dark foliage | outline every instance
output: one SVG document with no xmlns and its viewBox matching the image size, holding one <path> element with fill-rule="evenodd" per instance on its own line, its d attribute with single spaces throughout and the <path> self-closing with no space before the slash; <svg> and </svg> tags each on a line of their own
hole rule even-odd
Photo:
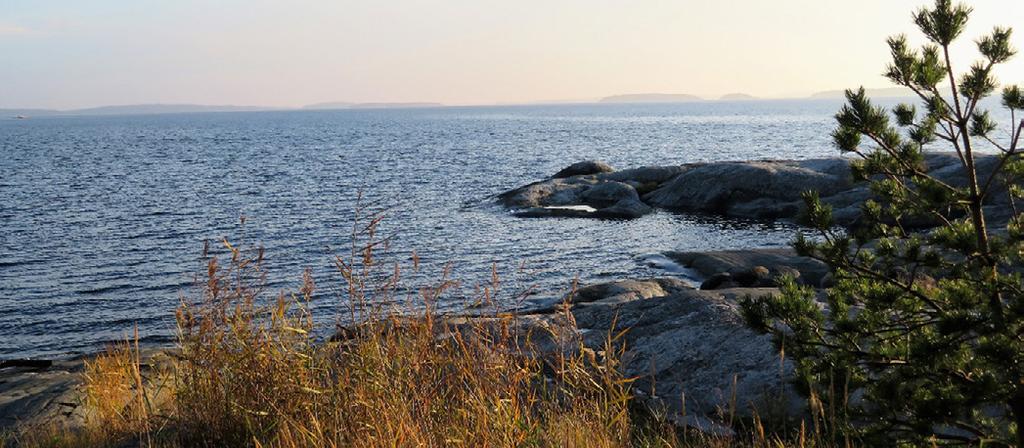
<svg viewBox="0 0 1024 448">
<path fill-rule="evenodd" d="M 998 89 L 991 69 L 1016 53 L 1010 43 L 1012 30 L 998 27 L 975 42 L 982 58 L 957 78 L 947 48 L 962 33 L 972 8 L 937 0 L 933 9 L 920 9 L 912 18 L 930 43 L 915 51 L 902 35 L 888 39 L 892 60 L 884 75 L 897 84 L 912 89 L 920 99 L 921 112 L 913 105 L 900 105 L 890 112 L 872 104 L 862 89 L 847 91 L 847 103 L 837 115 L 833 140 L 841 152 L 856 156 L 851 169 L 857 178 L 870 183 L 875 198 L 862 204 L 863 220 L 855 229 L 836 229 L 828 206 L 813 192 L 806 193 L 806 224 L 814 229 L 814 236 L 798 235 L 794 244 L 798 252 L 827 262 L 834 271 L 835 284 L 820 302 L 817 292 L 792 282 L 785 283 L 780 296 L 745 299 L 742 307 L 751 326 L 772 333 L 777 344 L 796 360 L 800 388 L 841 417 L 832 422 L 837 432 L 877 446 L 940 444 L 1024 446 L 1024 292 L 1021 279 L 1024 231 L 1014 202 L 1023 194 L 1018 181 L 1024 170 L 1019 141 L 1024 122 L 1016 122 L 1016 112 L 1024 106 L 1020 87 L 1005 87 L 1001 103 L 1011 111 L 1010 129 L 1000 128 L 986 111 L 978 109 L 979 101 Z M 958 156 L 964 182 L 944 182 L 929 173 L 924 150 L 940 144 Z M 984 140 L 999 151 L 993 167 L 978 169 L 978 142 Z M 997 221 L 987 219 L 998 194 L 1014 217 Z M 910 223 L 931 223 L 930 231 L 913 231 Z M 998 142 L 1007 132 L 1009 142 Z"/>
</svg>

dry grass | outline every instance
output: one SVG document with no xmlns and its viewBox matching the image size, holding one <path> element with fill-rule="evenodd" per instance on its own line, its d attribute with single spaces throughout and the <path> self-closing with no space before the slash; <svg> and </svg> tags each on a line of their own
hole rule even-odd
<svg viewBox="0 0 1024 448">
<path fill-rule="evenodd" d="M 375 236 L 380 216 L 372 216 L 366 225 L 354 227 L 352 251 L 335 261 L 344 286 L 340 295 L 360 324 L 345 328 L 334 341 L 317 341 L 308 305 L 317 289 L 307 271 L 297 292 L 266 294 L 262 249 L 248 251 L 225 242 L 225 258 L 208 257 L 201 297 L 183 302 L 177 313 L 179 350 L 172 367 L 161 374 L 143 375 L 137 342 L 117 345 L 87 364 L 84 402 L 90 412 L 84 428 L 73 430 L 51 427 L 22 433 L 12 441 L 20 446 L 82 446 L 429 447 L 452 446 L 483 447 L 530 446 L 549 447 L 704 446 L 734 446 L 739 440 L 680 433 L 633 402 L 629 379 L 620 375 L 621 333 L 609 333 L 602 351 L 584 348 L 575 333 L 531 334 L 512 316 L 493 315 L 486 319 L 454 320 L 435 315 L 431 306 L 454 284 L 446 278 L 418 290 L 423 308 L 414 313 L 389 309 L 398 294 L 402 270 L 377 258 L 388 242 Z M 769 447 L 788 446 L 758 425 L 744 445 Z M 489 302 L 499 291 L 498 276 L 480 290 L 480 302 Z M 535 340 L 557 341 L 559 349 L 542 353 Z M 802 434 L 791 446 L 812 446 Z M 567 311 L 561 318 L 571 327 L 573 317 Z"/>
</svg>

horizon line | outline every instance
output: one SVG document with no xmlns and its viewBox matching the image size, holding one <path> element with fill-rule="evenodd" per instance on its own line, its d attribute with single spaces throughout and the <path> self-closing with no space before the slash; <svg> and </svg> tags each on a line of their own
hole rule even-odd
<svg viewBox="0 0 1024 448">
<path fill-rule="evenodd" d="M 843 92 L 847 89 L 831 89 L 803 94 L 772 96 L 757 96 L 738 91 L 715 95 L 703 95 L 684 93 L 650 92 L 617 94 L 589 98 L 549 99 L 518 101 L 448 103 L 433 101 L 327 101 L 287 106 L 252 105 L 242 104 L 214 104 L 194 102 L 148 102 L 113 104 L 103 104 L 83 107 L 65 108 L 53 108 L 30 106 L 0 106 L 0 110 L 14 111 L 16 110 L 68 114 L 93 110 L 138 107 L 189 107 L 249 109 L 251 111 L 271 111 L 351 109 L 386 108 L 470 107 L 547 105 L 570 104 L 616 104 L 605 100 L 616 97 L 637 96 L 685 96 L 693 98 L 675 101 L 670 100 L 654 101 L 622 101 L 617 104 L 635 103 L 633 104 L 735 101 L 754 101 L 804 99 L 828 99 L 821 96 Z M 869 91 L 892 90 L 905 89 L 898 86 L 864 88 Z M 742 95 L 750 98 L 731 99 L 724 97 L 733 95 Z"/>
</svg>

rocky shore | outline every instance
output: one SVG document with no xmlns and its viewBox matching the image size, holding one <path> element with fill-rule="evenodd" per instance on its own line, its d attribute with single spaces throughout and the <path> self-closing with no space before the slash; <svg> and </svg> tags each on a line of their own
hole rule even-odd
<svg viewBox="0 0 1024 448">
<path fill-rule="evenodd" d="M 66 421 L 79 424 L 83 419 L 78 388 L 81 383 L 85 363 L 80 359 L 53 362 L 8 362 L 0 368 L 0 434 L 13 430 L 16 425 L 22 422 L 45 424 L 57 421 Z"/>
<path fill-rule="evenodd" d="M 847 158 L 830 158 L 795 161 L 773 161 L 721 162 L 632 168 L 617 171 L 603 162 L 589 161 L 576 163 L 546 179 L 505 192 L 497 196 L 498 202 L 520 217 L 580 217 L 626 219 L 638 218 L 659 209 L 683 212 L 713 214 L 727 217 L 761 219 L 795 219 L 803 208 L 802 192 L 816 190 L 824 203 L 831 205 L 837 225 L 854 226 L 860 215 L 859 205 L 872 196 L 866 182 L 853 182 Z M 952 153 L 928 153 L 925 160 L 930 173 L 947 184 L 958 186 L 966 185 L 959 159 Z M 990 196 L 990 215 L 997 218 L 1009 214 L 1005 193 Z M 995 156 L 978 156 L 976 164 L 979 173 L 988 173 L 999 162 Z"/>
<path fill-rule="evenodd" d="M 759 417 L 786 421 L 805 417 L 805 401 L 790 386 L 793 365 L 776 352 L 768 337 L 748 329 L 739 313 L 739 301 L 746 296 L 777 295 L 776 278 L 785 274 L 816 288 L 828 287 L 831 278 L 826 264 L 796 255 L 790 248 L 695 252 L 666 251 L 661 255 L 688 269 L 700 280 L 698 289 L 676 278 L 630 279 L 585 286 L 572 296 L 570 311 L 587 346 L 598 350 L 612 326 L 629 330 L 624 337 L 628 350 L 624 365 L 626 375 L 637 377 L 636 391 L 641 401 L 664 412 L 676 424 L 714 432 L 728 432 L 730 419 Z M 853 183 L 847 160 L 837 158 L 800 161 L 733 162 L 642 167 L 617 171 L 601 161 L 577 162 L 546 179 L 497 195 L 498 202 L 523 218 L 564 217 L 635 219 L 659 209 L 673 211 L 759 219 L 794 219 L 802 208 L 801 192 L 812 188 L 834 207 L 838 221 L 851 226 L 859 215 L 859 204 L 870 196 L 866 185 Z M 561 317 L 555 309 L 530 314 L 523 324 L 531 328 L 558 329 Z M 953 163 L 956 158 L 936 157 L 934 162 Z"/>
<path fill-rule="evenodd" d="M 5 433 L 13 432 L 20 426 L 38 426 L 53 425 L 57 427 L 73 428 L 83 424 L 86 417 L 84 402 L 85 398 L 83 387 L 86 361 L 90 360 L 90 356 L 80 356 L 69 359 L 55 360 L 9 360 L 0 362 L 0 441 Z M 145 379 L 153 372 L 166 371 L 170 368 L 170 357 L 174 351 L 160 348 L 143 348 L 139 353 L 141 373 Z"/>
<path fill-rule="evenodd" d="M 623 339 L 628 350 L 622 364 L 627 377 L 636 377 L 635 390 L 641 402 L 663 413 L 676 424 L 727 435 L 730 420 L 752 418 L 755 413 L 763 419 L 790 420 L 804 417 L 804 401 L 789 385 L 793 366 L 775 351 L 768 337 L 748 329 L 739 314 L 738 303 L 743 297 L 777 294 L 771 275 L 787 273 L 814 285 L 828 275 L 824 264 L 797 256 L 788 249 L 759 250 L 708 252 L 665 252 L 666 256 L 709 279 L 698 289 L 680 279 L 669 277 L 615 281 L 583 286 L 568 298 L 574 323 L 567 323 L 563 308 L 529 310 L 513 317 L 519 330 L 537 335 L 578 334 L 588 348 L 600 351 L 609 332 L 628 329 Z M 81 385 L 85 358 L 0 368 L 0 432 L 13 429 L 17 423 L 77 425 L 83 421 Z M 550 337 L 537 339 L 539 349 L 548 352 L 561 349 Z M 496 317 L 450 317 L 450 324 L 476 323 Z M 159 364 L 160 351 L 148 351 L 146 366 Z M 707 283 L 722 275 L 730 278 L 713 286 Z M 761 270 L 768 274 L 759 278 L 750 275 Z"/>
<path fill-rule="evenodd" d="M 740 249 L 725 251 L 701 252 L 664 251 L 663 256 L 694 272 L 700 279 L 698 288 L 677 278 L 626 279 L 583 286 L 568 298 L 573 325 L 566 321 L 565 309 L 555 308 L 529 310 L 514 317 L 519 329 L 552 335 L 570 331 L 580 335 L 588 348 L 599 351 L 610 331 L 628 329 L 624 337 L 628 350 L 622 363 L 627 377 L 636 377 L 635 390 L 641 402 L 661 411 L 677 424 L 714 432 L 729 432 L 729 422 L 742 418 L 802 419 L 806 414 L 805 400 L 790 385 L 793 365 L 774 349 L 768 338 L 746 327 L 739 313 L 739 301 L 746 296 L 778 295 L 776 279 L 786 274 L 824 294 L 833 279 L 826 264 L 799 256 L 789 249 Z M 546 179 L 502 193 L 496 199 L 519 217 L 578 217 L 616 219 L 636 219 L 657 209 L 745 218 L 793 220 L 802 210 L 801 192 L 814 189 L 834 210 L 839 225 L 856 226 L 860 204 L 871 195 L 866 183 L 853 182 L 846 158 L 795 161 L 731 162 L 642 167 L 617 171 L 602 162 L 578 162 Z M 0 367 L 0 432 L 11 429 L 17 421 L 80 421 L 82 359 L 41 364 Z M 926 160 L 932 174 L 953 185 L 963 185 L 957 158 L 950 154 L 930 154 Z M 994 219 L 1009 211 L 1003 195 L 994 195 L 991 204 Z M 980 157 L 978 170 L 984 173 L 994 165 L 996 157 Z M 485 317 L 452 317 L 452 322 L 478 322 Z M 547 341 L 546 349 L 556 350 L 554 341 Z"/>
<path fill-rule="evenodd" d="M 677 278 L 628 279 L 584 286 L 569 298 L 574 325 L 567 325 L 561 309 L 533 311 L 518 317 L 521 328 L 534 334 L 559 334 L 564 331 L 575 331 L 581 335 L 586 346 L 600 351 L 609 332 L 627 329 L 623 341 L 628 349 L 622 363 L 627 377 L 639 378 L 633 385 L 640 401 L 661 412 L 678 425 L 721 434 L 729 434 L 729 422 L 757 417 L 777 423 L 799 420 L 806 417 L 805 400 L 791 386 L 793 365 L 774 349 L 768 336 L 756 333 L 745 325 L 739 310 L 739 301 L 748 296 L 768 296 L 778 294 L 774 281 L 777 275 L 789 274 L 810 285 L 819 286 L 828 278 L 828 268 L 818 261 L 797 256 L 790 248 L 708 252 L 666 252 L 667 256 L 707 279 L 698 289 Z"/>
<path fill-rule="evenodd" d="M 738 309 L 742 297 L 778 294 L 776 280 L 785 273 L 818 290 L 821 298 L 832 283 L 832 276 L 824 262 L 798 256 L 790 249 L 739 249 L 730 251 L 702 252 L 665 251 L 662 255 L 697 274 L 701 284 L 696 289 L 675 278 L 633 279 L 586 286 L 574 298 L 571 311 L 589 346 L 597 348 L 614 321 L 618 328 L 628 328 L 626 373 L 639 378 L 636 391 L 642 400 L 662 410 L 677 424 L 718 432 L 728 432 L 728 422 L 737 417 L 767 416 L 788 421 L 806 417 L 806 402 L 790 386 L 793 365 L 774 349 L 768 338 L 745 327 Z M 860 205 L 872 196 L 867 182 L 854 182 L 848 158 L 794 161 L 725 162 L 643 167 L 618 171 L 603 162 L 591 161 L 576 163 L 550 177 L 497 195 L 497 200 L 518 217 L 576 217 L 632 220 L 657 210 L 770 220 L 795 220 L 804 208 L 801 192 L 816 190 L 823 202 L 832 206 L 836 224 L 854 228 L 860 216 Z M 927 154 L 925 161 L 931 175 L 953 186 L 967 185 L 958 158 L 952 153 Z M 1011 209 L 1004 191 L 989 198 L 988 215 L 995 221 L 1009 219 Z M 992 155 L 977 158 L 978 172 L 989 173 L 999 161 Z M 558 320 L 554 316 L 534 318 L 545 327 Z"/>
</svg>

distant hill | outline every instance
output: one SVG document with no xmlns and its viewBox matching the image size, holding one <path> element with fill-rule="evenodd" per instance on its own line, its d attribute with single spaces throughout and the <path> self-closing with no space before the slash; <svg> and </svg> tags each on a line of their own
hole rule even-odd
<svg viewBox="0 0 1024 448">
<path fill-rule="evenodd" d="M 278 109 L 268 107 L 248 106 L 214 105 L 176 104 L 143 104 L 139 105 L 127 105 L 105 106 L 90 108 L 66 110 L 32 109 L 0 109 L 0 117 L 12 117 L 20 115 L 27 117 L 53 116 L 60 115 L 92 116 L 107 115 L 142 115 L 176 113 L 217 112 L 261 111 Z"/>
<path fill-rule="evenodd" d="M 720 97 L 719 100 L 733 101 L 750 100 L 756 100 L 760 98 L 747 94 L 743 93 L 730 93 Z"/>
<path fill-rule="evenodd" d="M 182 104 L 141 104 L 137 105 L 121 105 L 65 110 L 14 108 L 0 108 L 0 119 L 13 119 L 17 117 L 70 116 L 138 115 L 165 114 L 176 113 L 221 112 L 268 111 L 298 110 L 294 108 L 280 108 L 256 106 L 212 105 Z M 365 103 L 335 102 L 326 102 L 303 106 L 301 110 L 362 109 L 409 108 L 440 107 L 444 104 L 427 102 Z"/>
<path fill-rule="evenodd" d="M 524 102 L 517 102 L 497 103 L 493 105 L 553 105 L 576 104 L 586 104 L 595 102 L 596 98 L 576 98 L 572 99 L 557 99 L 539 100 Z"/>
<path fill-rule="evenodd" d="M 441 103 L 423 102 L 401 102 L 389 103 L 386 102 L 382 103 L 358 103 L 351 106 L 351 108 L 358 109 L 374 109 L 397 108 L 419 108 L 440 107 L 445 106 Z"/>
<path fill-rule="evenodd" d="M 907 88 L 901 87 L 893 87 L 891 88 L 886 88 L 866 89 L 866 93 L 868 97 L 876 98 L 893 97 L 915 97 L 914 92 Z M 810 98 L 821 99 L 840 99 L 845 98 L 845 89 L 843 90 L 832 90 L 814 93 Z"/>
<path fill-rule="evenodd" d="M 702 101 L 703 99 L 697 96 L 686 94 L 645 93 L 647 94 L 624 94 L 605 97 L 600 99 L 599 102 L 604 103 L 672 103 L 679 102 Z"/>
<path fill-rule="evenodd" d="M 178 113 L 211 112 L 227 112 L 250 111 L 273 110 L 274 108 L 254 106 L 210 105 L 182 104 L 141 104 L 139 105 L 119 105 L 62 111 L 61 114 L 80 115 L 136 115 Z"/>
<path fill-rule="evenodd" d="M 323 103 L 317 103 L 304 106 L 301 109 L 308 110 L 324 110 L 347 109 L 375 109 L 398 108 L 413 108 L 436 107 L 440 107 L 445 106 L 441 103 L 425 102 L 386 102 L 364 103 L 340 102 L 327 102 Z"/>
<path fill-rule="evenodd" d="M 345 109 L 350 108 L 356 103 L 346 102 L 325 102 L 321 103 L 318 103 L 306 105 L 302 107 L 302 109 L 309 110 L 322 110 L 341 109 Z"/>
</svg>

